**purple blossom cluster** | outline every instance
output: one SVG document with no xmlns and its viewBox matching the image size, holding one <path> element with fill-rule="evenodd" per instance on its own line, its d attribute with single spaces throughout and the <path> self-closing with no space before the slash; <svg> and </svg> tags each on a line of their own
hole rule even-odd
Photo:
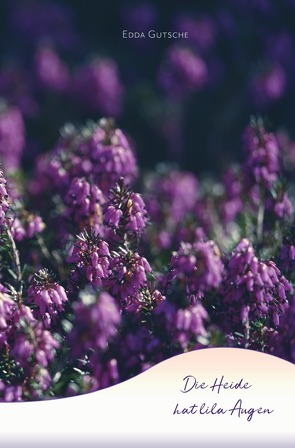
<svg viewBox="0 0 295 448">
<path fill-rule="evenodd" d="M 105 198 L 101 190 L 94 184 L 91 185 L 85 178 L 74 178 L 71 183 L 67 193 L 65 197 L 66 209 L 65 213 L 66 217 L 69 221 L 72 220 L 77 224 L 80 230 L 93 228 L 92 229 L 97 232 L 101 231 L 103 216 L 102 211 L 102 207 L 105 201 Z"/>
<path fill-rule="evenodd" d="M 108 279 L 107 284 L 113 296 L 118 298 L 123 308 L 132 308 L 140 306 L 141 298 L 141 291 L 147 287 L 148 281 L 148 275 L 152 270 L 146 258 L 141 256 L 136 252 L 122 250 L 118 253 L 115 253 L 110 263 L 110 276 Z"/>
<path fill-rule="evenodd" d="M 226 265 L 226 276 L 223 283 L 222 302 L 222 313 L 225 326 L 230 326 L 231 330 L 235 325 L 238 331 L 257 319 L 265 318 L 267 322 L 272 321 L 271 325 L 278 326 L 280 321 L 280 317 L 288 306 L 288 297 L 292 290 L 292 286 L 288 280 L 283 276 L 277 266 L 272 260 L 265 261 L 259 261 L 249 240 L 245 238 L 235 247 Z"/>
<path fill-rule="evenodd" d="M 17 306 L 14 301 L 10 302 L 6 301 L 6 322 L 5 329 L 1 328 L 1 332 L 4 332 L 5 339 L 1 338 L 1 361 L 7 364 L 6 368 L 9 372 L 16 370 L 16 373 L 7 378 L 2 378 L 2 374 L 6 372 L 1 370 L 0 391 L 0 401 L 22 401 L 26 399 L 40 399 L 53 383 L 48 369 L 54 359 L 55 351 L 59 347 L 59 343 L 55 337 L 47 330 L 46 330 L 41 322 L 34 318 L 31 310 L 28 306 L 22 305 Z M 1 304 L 5 300 L 5 296 L 1 292 Z M 10 305 L 10 313 L 7 312 Z"/>
<path fill-rule="evenodd" d="M 217 246 L 213 241 L 209 241 L 203 242 L 201 241 L 194 244 L 186 243 L 182 243 L 179 251 L 173 254 L 171 261 L 171 271 L 169 280 L 173 282 L 175 280 L 185 284 L 186 293 L 190 300 L 202 298 L 205 292 L 218 288 L 221 284 L 223 271 L 223 264 L 221 260 L 221 255 Z"/>
<path fill-rule="evenodd" d="M 28 213 L 27 211 L 23 210 L 20 214 L 16 213 L 14 217 L 10 221 L 10 230 L 15 241 L 22 241 L 25 237 L 30 239 L 39 234 L 45 229 L 45 224 L 40 216 L 32 213 Z"/>
<path fill-rule="evenodd" d="M 27 303 L 35 307 L 34 311 L 35 317 L 36 317 L 44 321 L 44 326 L 48 329 L 50 325 L 64 309 L 65 305 L 68 300 L 68 298 L 64 288 L 55 282 L 51 273 L 49 273 L 47 269 L 42 269 L 37 273 L 35 274 L 29 287 L 27 293 Z"/>
<path fill-rule="evenodd" d="M 128 139 L 120 129 L 116 129 L 113 125 L 113 120 L 109 119 L 101 119 L 98 124 L 90 122 L 79 130 L 71 125 L 65 126 L 61 132 L 61 136 L 52 151 L 39 157 L 36 163 L 35 177 L 32 181 L 31 190 L 37 197 L 48 192 L 57 193 L 63 193 L 69 189 L 72 181 L 76 178 L 82 178 L 91 179 L 104 194 L 107 194 L 110 189 L 120 177 L 124 177 L 126 183 L 130 184 L 137 178 L 137 164 L 134 151 Z"/>
<path fill-rule="evenodd" d="M 141 236 L 146 226 L 148 220 L 148 216 L 145 204 L 141 196 L 137 193 L 135 193 L 129 188 L 124 185 L 124 180 L 122 177 L 117 184 L 111 190 L 107 201 L 104 207 L 104 224 L 111 229 L 114 235 L 119 234 L 126 236 L 129 235 L 137 237 Z"/>
<path fill-rule="evenodd" d="M 279 149 L 275 134 L 265 132 L 263 123 L 259 119 L 258 121 L 247 127 L 244 133 L 244 141 L 246 157 L 245 162 L 243 167 L 245 172 L 246 182 L 248 186 L 261 185 L 263 188 L 270 189 L 277 180 L 280 168 L 279 163 Z"/>
<path fill-rule="evenodd" d="M 70 282 L 75 287 L 89 283 L 94 286 L 101 287 L 103 284 L 104 279 L 108 278 L 110 271 L 110 255 L 108 243 L 101 239 L 97 235 L 92 233 L 88 234 L 86 230 L 82 234 L 78 235 L 76 243 L 71 248 L 67 257 L 67 262 L 75 264 L 70 273 Z"/>
</svg>

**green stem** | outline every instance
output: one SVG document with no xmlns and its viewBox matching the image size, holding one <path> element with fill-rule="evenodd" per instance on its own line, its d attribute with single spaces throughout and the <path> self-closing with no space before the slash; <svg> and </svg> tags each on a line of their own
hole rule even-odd
<svg viewBox="0 0 295 448">
<path fill-rule="evenodd" d="M 36 238 L 42 253 L 45 259 L 51 264 L 53 268 L 57 270 L 59 275 L 60 279 L 64 279 L 64 269 L 62 264 L 62 260 L 59 258 L 57 254 L 51 253 L 49 251 L 46 245 L 45 244 L 44 240 L 41 235 L 37 234 L 36 233 Z"/>
<path fill-rule="evenodd" d="M 244 347 L 246 350 L 249 346 L 250 330 L 249 316 L 247 316 L 247 319 L 245 323 L 244 334 L 244 339 L 245 337 L 244 343 Z"/>
<path fill-rule="evenodd" d="M 264 215 L 265 211 L 265 207 L 263 198 L 262 198 L 259 206 L 257 220 L 257 236 L 258 242 L 260 242 L 262 241 L 263 231 Z"/>
<path fill-rule="evenodd" d="M 18 298 L 21 303 L 22 301 L 22 297 L 23 285 L 22 278 L 21 265 L 20 261 L 19 252 L 16 246 L 15 241 L 11 232 L 7 224 L 6 225 L 6 230 L 9 241 L 11 246 L 12 254 L 16 272 L 16 290 L 18 294 Z"/>
</svg>

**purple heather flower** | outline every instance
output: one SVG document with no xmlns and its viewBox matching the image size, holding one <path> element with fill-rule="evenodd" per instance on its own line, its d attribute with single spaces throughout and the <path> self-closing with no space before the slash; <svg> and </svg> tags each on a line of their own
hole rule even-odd
<svg viewBox="0 0 295 448">
<path fill-rule="evenodd" d="M 38 389 L 42 391 L 47 390 L 51 383 L 51 378 L 48 371 L 49 364 L 54 360 L 55 351 L 59 346 L 58 342 L 48 330 L 44 329 L 42 322 L 38 322 L 34 317 L 30 308 L 24 305 L 16 309 L 13 316 L 13 320 L 10 323 L 9 331 L 7 331 L 7 344 L 9 348 L 9 355 L 15 362 L 17 366 L 23 370 L 23 374 L 25 378 L 26 385 L 29 390 L 32 399 L 37 398 L 39 393 L 36 387 L 38 384 Z"/>
<path fill-rule="evenodd" d="M 89 63 L 77 68 L 74 74 L 72 91 L 75 98 L 90 111 L 99 112 L 104 115 L 116 117 L 121 113 L 123 105 L 123 95 L 124 89 L 120 80 L 119 71 L 116 62 L 110 58 L 98 58 L 93 60 Z"/>
<path fill-rule="evenodd" d="M 141 325 L 134 332 L 130 329 L 125 334 L 121 336 L 119 343 L 119 354 L 122 366 L 124 367 L 123 376 L 129 377 L 129 373 L 132 368 L 133 372 L 135 369 L 140 372 L 142 363 L 145 358 L 147 353 L 149 350 L 148 346 L 151 340 L 151 336 L 146 327 L 147 326 Z"/>
<path fill-rule="evenodd" d="M 282 130 L 276 132 L 276 137 L 278 141 L 280 151 L 283 161 L 284 170 L 288 172 L 293 171 L 295 167 L 295 143 L 290 137 L 286 131 Z"/>
<path fill-rule="evenodd" d="M 147 287 L 142 287 L 134 299 L 129 298 L 129 301 L 125 301 L 124 308 L 128 313 L 133 313 L 135 317 L 137 314 L 139 317 L 141 313 L 150 312 L 162 301 L 166 299 L 165 298 L 158 289 L 150 289 Z"/>
<path fill-rule="evenodd" d="M 277 218 L 281 219 L 286 218 L 290 218 L 293 212 L 293 207 L 291 202 L 286 191 L 278 194 L 276 198 L 272 197 L 268 197 L 265 202 L 265 206 L 266 210 L 273 212 L 276 216 Z"/>
<path fill-rule="evenodd" d="M 15 170 L 19 167 L 25 142 L 25 128 L 23 118 L 21 112 L 17 107 L 12 107 L 4 106 L 0 104 L 0 159 L 6 172 Z"/>
<path fill-rule="evenodd" d="M 74 178 L 71 182 L 70 187 L 65 197 L 66 209 L 65 214 L 68 219 L 78 224 L 79 230 L 88 229 L 92 228 L 97 233 L 102 230 L 102 224 L 103 220 L 102 207 L 105 201 L 105 197 L 99 188 L 94 184 L 87 182 L 85 178 Z"/>
<path fill-rule="evenodd" d="M 3 175 L 3 173 L 0 168 L 0 227 L 4 224 L 5 216 L 8 209 L 9 208 L 8 195 L 6 188 L 6 184 L 7 184 L 6 180 Z"/>
<path fill-rule="evenodd" d="M 274 332 L 269 342 L 269 352 L 273 355 L 284 359 L 290 362 L 295 363 L 295 328 L 294 324 L 295 318 L 295 306 L 294 295 L 292 299 L 288 308 L 285 312 L 281 319 L 276 332 Z"/>
<path fill-rule="evenodd" d="M 114 359 L 107 360 L 107 362 L 103 362 L 95 358 L 96 353 L 92 353 L 89 358 L 92 372 L 95 379 L 95 389 L 92 387 L 92 391 L 98 389 L 100 390 L 111 386 L 119 382 L 119 372 L 117 360 L 113 358 Z"/>
<path fill-rule="evenodd" d="M 158 18 L 158 12 L 156 6 L 150 2 L 143 1 L 136 4 L 127 4 L 123 6 L 121 16 L 125 26 L 126 30 L 136 31 L 140 33 L 143 33 L 147 36 L 148 31 L 154 29 L 156 25 Z M 131 39 L 130 44 L 142 49 L 146 50 L 152 47 L 154 43 L 155 43 L 153 39 Z"/>
<path fill-rule="evenodd" d="M 55 193 L 66 194 L 72 180 L 76 177 L 80 178 L 85 177 L 87 181 L 91 180 L 106 195 L 112 187 L 122 176 L 127 184 L 133 183 L 137 176 L 137 165 L 134 151 L 127 138 L 121 130 L 114 128 L 112 120 L 102 119 L 97 123 L 92 123 L 84 127 L 79 130 L 70 125 L 66 126 L 62 131 L 62 135 L 53 150 L 46 155 L 39 158 L 36 165 L 36 174 L 31 186 L 32 193 L 36 195 L 44 194 L 53 189 Z"/>
<path fill-rule="evenodd" d="M 14 301 L 7 293 L 7 289 L 0 283 L 0 348 L 5 343 L 7 339 L 7 335 L 6 331 L 9 327 L 11 323 L 16 306 Z"/>
<path fill-rule="evenodd" d="M 17 402 L 22 401 L 22 397 L 23 393 L 22 387 L 19 385 L 13 385 L 5 384 L 5 382 L 1 380 L 0 381 L 0 402 Z"/>
<path fill-rule="evenodd" d="M 286 76 L 285 71 L 282 66 L 277 63 L 264 69 L 260 72 L 254 74 L 251 80 L 250 91 L 253 98 L 255 104 L 261 107 L 267 106 L 272 102 L 281 98 L 285 94 Z"/>
<path fill-rule="evenodd" d="M 26 227 L 26 234 L 28 238 L 32 238 L 37 234 L 42 233 L 45 227 L 45 224 L 40 216 L 33 214 L 29 214 L 27 218 Z"/>
<path fill-rule="evenodd" d="M 169 96 L 181 98 L 200 90 L 206 82 L 207 78 L 207 67 L 204 61 L 195 53 L 190 48 L 181 47 L 177 45 L 174 45 L 168 49 L 168 53 L 159 70 L 158 77 L 158 81 L 160 85 Z"/>
<path fill-rule="evenodd" d="M 67 396 L 71 396 L 83 393 L 88 393 L 103 389 L 111 386 L 118 383 L 120 378 L 119 377 L 118 364 L 115 358 L 105 360 L 100 358 L 96 352 L 92 352 L 89 356 L 88 360 L 89 360 L 87 367 L 91 372 L 91 374 L 84 374 L 79 380 L 79 384 L 74 383 L 72 382 L 68 385 L 66 393 Z"/>
<path fill-rule="evenodd" d="M 204 293 L 211 290 L 219 287 L 221 283 L 224 266 L 221 260 L 221 255 L 217 245 L 212 241 L 203 242 L 201 241 L 193 244 L 187 243 L 181 243 L 179 251 L 174 253 L 171 260 L 171 271 L 168 275 L 170 281 L 177 280 L 185 284 L 188 297 L 194 297 L 199 298 L 203 297 Z"/>
<path fill-rule="evenodd" d="M 233 222 L 237 215 L 242 211 L 243 205 L 241 197 L 242 191 L 242 186 L 239 174 L 235 172 L 233 168 L 228 168 L 225 172 L 223 176 L 224 197 L 220 205 L 220 211 L 222 222 L 226 223 Z"/>
<path fill-rule="evenodd" d="M 71 248 L 68 255 L 67 262 L 76 264 L 75 265 L 70 274 L 70 281 L 72 288 L 76 289 L 80 285 L 86 283 L 99 287 L 103 286 L 104 280 L 108 278 L 110 271 L 110 253 L 108 244 L 97 235 L 91 231 L 90 232 L 84 231 L 76 238 L 78 238 L 76 242 Z"/>
<path fill-rule="evenodd" d="M 109 198 L 104 207 L 104 223 L 113 230 L 114 233 L 131 234 L 137 236 L 141 235 L 146 225 L 148 219 L 145 204 L 142 198 L 139 194 L 133 192 L 130 188 L 125 185 L 123 177 L 121 178 L 117 184 L 110 190 Z"/>
<path fill-rule="evenodd" d="M 26 232 L 22 222 L 19 218 L 16 217 L 12 219 L 10 225 L 10 230 L 13 237 L 15 241 L 21 241 L 25 238 L 26 234 Z"/>
<path fill-rule="evenodd" d="M 129 29 L 134 30 L 141 32 L 147 33 L 155 23 L 157 20 L 157 11 L 155 5 L 149 2 L 140 2 L 139 4 L 133 5 L 128 5 L 123 7 L 122 14 L 123 19 L 126 23 Z"/>
<path fill-rule="evenodd" d="M 60 92 L 64 92 L 68 89 L 69 79 L 69 74 L 67 66 L 61 61 L 57 53 L 53 49 L 48 46 L 40 46 L 37 50 L 35 56 L 35 68 L 37 79 L 42 87 L 48 89 L 52 91 Z"/>
<path fill-rule="evenodd" d="M 151 175 L 146 182 L 146 188 L 145 199 L 148 212 L 154 222 L 154 219 L 158 225 L 166 219 L 168 228 L 179 221 L 187 214 L 193 210 L 199 190 L 199 184 L 194 174 L 190 172 L 181 171 L 176 169 L 168 169 L 163 172 L 160 171 L 156 174 Z"/>
<path fill-rule="evenodd" d="M 295 262 L 295 244 L 293 234 L 294 230 L 292 228 L 292 232 L 291 235 L 286 235 L 283 239 L 282 245 L 281 245 L 279 257 L 281 266 L 283 271 L 287 272 L 291 272 L 294 270 Z"/>
<path fill-rule="evenodd" d="M 169 345 L 175 345 L 180 347 L 181 351 L 187 350 L 190 344 L 195 343 L 199 337 L 206 338 L 207 334 L 205 327 L 205 323 L 208 319 L 208 315 L 204 307 L 199 303 L 183 308 L 177 308 L 174 304 L 167 300 L 162 301 L 154 311 L 156 325 L 165 330 Z"/>
<path fill-rule="evenodd" d="M 188 39 L 190 43 L 195 45 L 198 50 L 204 52 L 208 52 L 213 46 L 215 42 L 216 27 L 214 22 L 211 17 L 206 15 L 199 17 L 193 18 L 188 15 L 184 14 L 180 14 L 176 19 L 176 27 L 179 32 L 188 33 Z"/>
<path fill-rule="evenodd" d="M 15 217 L 9 220 L 10 228 L 13 238 L 17 241 L 21 241 L 25 238 L 29 238 L 29 239 L 33 238 L 37 234 L 42 233 L 45 227 L 45 224 L 40 216 L 30 213 L 24 212 L 19 214 L 19 218 L 16 214 Z"/>
<path fill-rule="evenodd" d="M 221 292 L 223 310 L 226 318 L 225 322 L 229 327 L 234 328 L 257 318 L 269 318 L 276 327 L 279 323 L 280 317 L 288 305 L 288 295 L 292 290 L 292 286 L 282 274 L 273 261 L 259 261 L 250 242 L 244 238 L 239 243 L 233 251 L 231 257 L 226 265 L 226 275 L 223 284 L 223 288 Z"/>
<path fill-rule="evenodd" d="M 48 327 L 49 321 L 57 319 L 58 313 L 63 312 L 65 304 L 68 300 L 66 292 L 63 287 L 54 281 L 53 276 L 47 269 L 42 269 L 37 273 L 35 274 L 28 289 L 27 296 L 27 302 L 37 307 L 36 317 L 41 317 L 44 321 L 45 326 Z"/>
<path fill-rule="evenodd" d="M 154 364 L 163 360 L 163 352 L 159 338 L 155 334 L 151 332 L 148 323 L 142 321 L 142 315 L 138 314 L 129 314 L 122 329 L 117 346 L 117 357 L 120 368 L 120 376 L 121 380 L 130 378 L 130 370 L 134 374 L 138 374 L 146 370 Z M 154 317 L 153 318 L 153 322 L 155 322 Z"/>
<path fill-rule="evenodd" d="M 128 309 L 128 307 L 137 309 L 137 304 L 139 308 L 141 304 L 141 293 L 143 289 L 147 288 L 148 281 L 147 276 L 152 270 L 146 258 L 142 257 L 137 253 L 122 249 L 120 252 L 113 252 L 109 268 L 111 272 L 106 284 L 110 292 L 116 299 L 123 309 Z"/>
<path fill-rule="evenodd" d="M 245 178 L 246 187 L 251 188 L 256 184 L 260 185 L 268 191 L 278 179 L 280 169 L 279 156 L 279 150 L 278 143 L 274 134 L 265 132 L 263 123 L 259 120 L 257 122 L 247 127 L 244 133 L 244 148 L 246 156 L 246 159 L 243 165 L 243 170 Z"/>
<path fill-rule="evenodd" d="M 30 72 L 24 70 L 24 68 L 15 63 L 10 63 L 0 69 L 0 96 L 6 98 L 9 104 L 16 106 L 24 117 L 33 118 L 37 117 L 39 111 L 39 107 L 33 93 L 34 89 L 33 80 Z"/>
<path fill-rule="evenodd" d="M 99 187 L 104 193 L 108 193 L 111 187 L 113 187 L 118 180 L 123 177 L 126 184 L 130 184 L 137 178 L 137 167 L 134 149 L 131 143 L 121 130 L 114 128 L 112 120 L 101 119 L 93 132 L 88 142 L 89 154 L 92 161 L 94 179 Z M 81 146 L 81 153 L 85 149 Z"/>
<path fill-rule="evenodd" d="M 85 356 L 88 350 L 93 350 L 99 353 L 107 349 L 110 339 L 116 335 L 121 318 L 119 309 L 114 298 L 108 293 L 103 291 L 99 293 L 87 289 L 80 293 L 80 300 L 74 304 L 74 313 L 73 328 L 69 336 L 69 341 L 71 349 L 71 357 L 74 359 Z"/>
<path fill-rule="evenodd" d="M 35 165 L 35 176 L 32 180 L 30 186 L 30 192 L 35 196 L 42 196 L 44 201 L 43 195 L 48 191 L 61 192 L 65 192 L 69 186 L 71 179 L 69 166 L 66 166 L 72 161 L 66 159 L 71 159 L 71 149 L 69 141 L 67 139 L 61 138 L 58 143 L 58 147 L 49 153 L 37 155 Z M 81 159 L 79 159 L 80 163 Z"/>
<path fill-rule="evenodd" d="M 196 222 L 192 219 L 193 220 L 188 219 L 187 221 L 185 220 L 179 223 L 179 225 L 176 231 L 175 237 L 176 237 L 177 246 L 180 246 L 182 242 L 183 243 L 188 243 L 203 242 L 208 240 L 208 238 L 203 228 L 201 227 L 196 227 Z"/>
</svg>

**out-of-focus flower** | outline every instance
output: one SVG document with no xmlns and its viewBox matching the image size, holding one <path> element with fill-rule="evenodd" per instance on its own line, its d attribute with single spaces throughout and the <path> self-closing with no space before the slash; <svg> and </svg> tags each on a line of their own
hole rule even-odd
<svg viewBox="0 0 295 448">
<path fill-rule="evenodd" d="M 184 233 L 184 226 L 183 221 L 193 212 L 199 192 L 199 184 L 196 176 L 192 173 L 172 168 L 162 169 L 159 167 L 157 171 L 145 179 L 145 190 L 143 195 L 150 218 L 150 225 L 148 229 L 148 238 L 153 240 L 155 250 L 169 249 L 175 237 L 179 241 L 182 239 L 176 237 L 177 231 Z M 194 221 L 193 225 L 196 226 Z"/>
<path fill-rule="evenodd" d="M 177 308 L 176 305 L 167 300 L 163 300 L 154 311 L 155 319 L 155 325 L 159 327 L 158 332 L 164 340 L 166 339 L 172 351 L 178 347 L 178 352 L 186 351 L 189 347 L 197 343 L 199 337 L 206 338 L 207 334 L 205 324 L 208 319 L 208 315 L 203 306 L 199 303 L 183 308 Z"/>
<path fill-rule="evenodd" d="M 40 216 L 32 213 L 29 213 L 24 210 L 20 210 L 15 213 L 15 216 L 9 219 L 9 224 L 10 230 L 15 241 L 21 241 L 25 238 L 29 238 L 29 239 L 33 238 L 36 234 L 40 234 L 45 228 L 45 224 Z"/>
<path fill-rule="evenodd" d="M 284 70 L 282 66 L 277 63 L 254 74 L 251 80 L 250 89 L 251 94 L 254 102 L 257 106 L 262 107 L 268 106 L 270 103 L 279 99 L 284 95 L 286 87 L 286 75 Z"/>
<path fill-rule="evenodd" d="M 0 283 L 0 346 L 2 346 L 2 350 L 7 338 L 6 331 L 10 324 L 12 320 L 16 305 L 13 299 L 9 296 L 6 288 Z"/>
<path fill-rule="evenodd" d="M 56 52 L 52 48 L 44 46 L 40 46 L 37 50 L 35 56 L 35 66 L 36 76 L 40 86 L 51 91 L 61 92 L 65 92 L 68 88 L 70 79 L 68 70 L 67 66 L 63 63 Z"/>
<path fill-rule="evenodd" d="M 69 336 L 72 358 L 82 358 L 87 354 L 89 350 L 93 350 L 98 353 L 102 352 L 107 349 L 110 339 L 116 335 L 121 318 L 119 310 L 115 300 L 111 295 L 104 291 L 97 293 L 95 291 L 85 289 L 80 295 L 80 300 L 74 304 L 74 315 L 73 328 Z"/>
<path fill-rule="evenodd" d="M 188 48 L 175 45 L 169 48 L 169 49 L 165 59 L 160 67 L 158 75 L 158 82 L 159 84 L 167 94 L 173 97 L 180 98 L 187 97 L 188 95 L 198 91 L 205 85 L 207 78 L 207 67 L 204 61 L 196 54 Z"/>
<path fill-rule="evenodd" d="M 177 252 L 174 253 L 171 259 L 171 271 L 168 275 L 168 281 L 172 281 L 176 280 L 185 285 L 186 291 L 188 298 L 202 298 L 205 292 L 218 288 L 221 284 L 223 271 L 223 265 L 218 247 L 213 241 L 204 242 L 200 241 L 193 244 L 187 243 L 181 243 L 180 248 Z"/>
<path fill-rule="evenodd" d="M 281 265 L 282 270 L 289 273 L 293 271 L 295 266 L 295 248 L 294 231 L 294 227 L 292 227 L 290 231 L 286 234 L 284 235 L 281 247 L 280 248 L 279 258 Z"/>
<path fill-rule="evenodd" d="M 9 4 L 12 23 L 16 31 L 21 34 L 21 39 L 25 39 L 29 43 L 33 44 L 37 41 L 46 41 L 64 50 L 77 50 L 80 44 L 80 39 L 74 27 L 74 19 L 72 10 L 64 4 L 49 1 L 45 0 L 31 1 L 29 3 L 25 0 L 17 1 L 11 0 Z"/>
<path fill-rule="evenodd" d="M 120 115 L 123 107 L 123 97 L 124 89 L 120 79 L 119 72 L 116 62 L 112 59 L 104 58 L 98 58 L 93 60 L 89 63 L 77 68 L 73 76 L 72 86 L 72 90 L 74 98 L 89 111 L 99 112 L 104 115 L 116 117 Z"/>
<path fill-rule="evenodd" d="M 19 384 L 14 386 L 6 384 L 5 383 L 4 381 L 0 380 L 0 402 L 15 402 L 22 401 L 22 397 L 23 393 L 22 388 Z"/>
<path fill-rule="evenodd" d="M 279 150 L 278 143 L 274 134 L 272 133 L 267 133 L 261 120 L 259 120 L 252 123 L 246 129 L 243 136 L 244 144 L 244 149 L 246 156 L 242 169 L 244 173 L 246 187 L 251 188 L 257 184 L 268 190 L 272 187 L 277 180 L 280 171 Z"/>
<path fill-rule="evenodd" d="M 25 128 L 23 118 L 21 112 L 17 107 L 13 106 L 10 107 L 0 104 L 0 160 L 5 171 L 6 172 L 13 171 L 19 168 L 25 143 Z"/>
<path fill-rule="evenodd" d="M 237 173 L 230 167 L 225 172 L 223 176 L 224 196 L 219 206 L 222 222 L 227 223 L 233 222 L 237 216 L 243 209 L 242 193 L 242 189 L 241 176 Z"/>
<path fill-rule="evenodd" d="M 281 219 L 286 218 L 290 218 L 292 214 L 293 210 L 293 206 L 290 200 L 286 191 L 280 191 L 275 195 L 271 196 L 266 199 L 265 204 L 266 210 L 273 212 L 277 218 Z"/>
<path fill-rule="evenodd" d="M 205 15 L 198 17 L 193 18 L 188 15 L 184 14 L 179 14 L 176 18 L 176 27 L 179 32 L 186 33 L 188 34 L 188 40 L 190 43 L 195 45 L 198 50 L 202 52 L 208 52 L 213 46 L 215 42 L 216 34 L 216 26 L 214 22 L 210 17 Z"/>
<path fill-rule="evenodd" d="M 295 307 L 294 296 L 289 307 L 285 312 L 284 316 L 280 320 L 280 322 L 276 332 L 274 332 L 269 342 L 269 352 L 273 355 L 284 359 L 290 362 L 295 363 L 295 328 L 294 324 L 295 316 Z"/>
</svg>

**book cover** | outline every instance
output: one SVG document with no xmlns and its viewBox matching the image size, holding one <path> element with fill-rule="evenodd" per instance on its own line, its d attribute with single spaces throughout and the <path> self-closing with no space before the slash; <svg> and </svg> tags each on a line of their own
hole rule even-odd
<svg viewBox="0 0 295 448">
<path fill-rule="evenodd" d="M 7 446 L 45 445 L 72 446 L 163 445 L 246 446 L 250 444 L 291 446 L 295 435 L 291 419 L 295 385 L 295 306 L 294 291 L 295 249 L 294 214 L 295 196 L 294 73 L 295 34 L 292 26 L 295 6 L 294 0 L 232 1 L 138 1 L 2 0 L 0 20 L 0 399 L 0 433 Z"/>
</svg>

